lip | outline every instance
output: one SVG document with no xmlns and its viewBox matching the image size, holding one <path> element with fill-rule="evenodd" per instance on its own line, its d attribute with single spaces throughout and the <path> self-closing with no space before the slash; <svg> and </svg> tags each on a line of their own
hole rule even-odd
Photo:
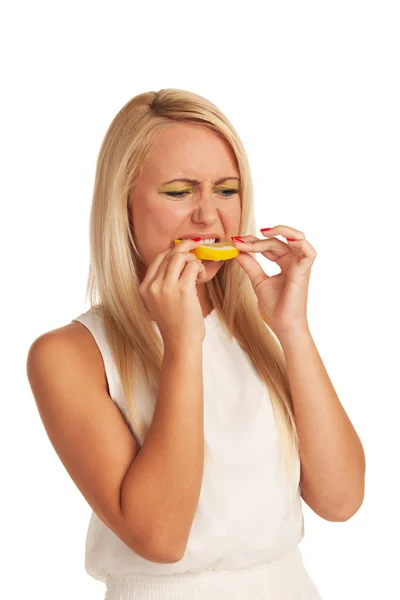
<svg viewBox="0 0 400 600">
<path fill-rule="evenodd" d="M 202 239 L 206 239 L 213 238 L 213 239 L 217 238 L 222 241 L 222 238 L 218 233 L 214 232 L 207 233 L 203 233 L 191 232 L 193 233 L 188 233 L 177 237 L 173 239 L 191 239 L 196 237 L 200 237 Z"/>
</svg>

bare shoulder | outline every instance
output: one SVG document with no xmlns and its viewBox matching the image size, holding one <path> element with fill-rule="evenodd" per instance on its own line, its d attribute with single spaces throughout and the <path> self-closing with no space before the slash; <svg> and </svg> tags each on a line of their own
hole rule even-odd
<svg viewBox="0 0 400 600">
<path fill-rule="evenodd" d="M 143 556 L 148 556 L 147 542 L 137 535 L 141 529 L 140 524 L 128 522 L 122 512 L 120 501 L 123 483 L 129 469 L 139 452 L 139 448 L 119 409 L 109 395 L 102 355 L 91 332 L 80 322 L 72 322 L 64 326 L 47 332 L 36 338 L 29 349 L 26 366 L 28 379 L 44 426 L 50 441 L 71 478 L 95 513 L 123 542 Z"/>
<path fill-rule="evenodd" d="M 83 361 L 83 366 L 87 368 L 97 380 L 100 387 L 101 387 L 109 392 L 107 379 L 103 359 L 99 348 L 92 334 L 88 328 L 80 322 L 74 321 L 55 329 L 47 331 L 34 340 L 30 347 L 28 357 L 29 363 L 29 355 L 39 350 L 39 346 L 44 353 L 46 346 L 54 356 L 55 361 L 62 356 L 57 357 L 57 354 L 62 354 L 70 352 L 78 353 L 81 361 Z M 60 362 L 60 368 L 63 368 L 64 364 Z"/>
</svg>

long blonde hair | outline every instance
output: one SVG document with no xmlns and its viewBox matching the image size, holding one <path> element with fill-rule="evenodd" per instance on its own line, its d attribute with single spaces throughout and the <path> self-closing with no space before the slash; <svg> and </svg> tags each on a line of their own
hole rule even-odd
<svg viewBox="0 0 400 600">
<path fill-rule="evenodd" d="M 149 428 L 138 415 L 134 394 L 136 377 L 144 377 L 150 387 L 156 390 L 162 366 L 163 348 L 161 339 L 156 332 L 139 292 L 139 267 L 141 260 L 135 242 L 129 207 L 129 199 L 143 163 L 148 155 L 159 132 L 168 126 L 186 122 L 209 128 L 227 140 L 236 156 L 240 173 L 242 210 L 239 235 L 257 235 L 254 212 L 252 180 L 247 155 L 237 132 L 222 112 L 208 100 L 196 94 L 181 89 L 163 89 L 159 91 L 139 94 L 126 103 L 113 119 L 104 138 L 98 155 L 90 219 L 90 262 L 85 300 L 90 302 L 90 311 L 101 315 L 110 348 L 119 376 L 131 421 L 128 425 L 142 444 Z M 205 284 L 207 297 L 230 336 L 234 337 L 249 356 L 256 371 L 264 380 L 269 392 L 281 441 L 282 452 L 287 479 L 287 491 L 297 494 L 296 462 L 301 456 L 285 359 L 282 349 L 269 325 L 267 316 L 261 311 L 248 276 L 234 260 L 224 262 L 217 274 Z M 205 439 L 205 454 L 213 455 Z"/>
</svg>

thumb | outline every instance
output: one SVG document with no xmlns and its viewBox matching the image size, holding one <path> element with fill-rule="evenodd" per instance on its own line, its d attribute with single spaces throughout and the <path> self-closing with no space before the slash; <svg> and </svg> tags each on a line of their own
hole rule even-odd
<svg viewBox="0 0 400 600">
<path fill-rule="evenodd" d="M 239 264 L 247 273 L 259 263 L 248 253 L 244 252 L 240 252 L 240 254 L 234 258 Z"/>
<path fill-rule="evenodd" d="M 241 252 L 238 256 L 234 258 L 248 275 L 254 287 L 259 282 L 270 277 L 266 274 L 257 260 L 252 256 L 249 253 Z"/>
</svg>

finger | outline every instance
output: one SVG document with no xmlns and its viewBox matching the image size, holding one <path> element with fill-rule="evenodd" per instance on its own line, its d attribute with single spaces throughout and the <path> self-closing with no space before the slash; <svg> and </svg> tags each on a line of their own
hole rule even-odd
<svg viewBox="0 0 400 600">
<path fill-rule="evenodd" d="M 282 225 L 278 225 L 266 230 L 260 229 L 261 234 L 266 237 L 280 235 L 284 237 L 288 237 L 296 239 L 301 239 L 305 237 L 304 233 L 301 231 L 288 226 Z"/>
<path fill-rule="evenodd" d="M 200 265 L 199 265 L 197 257 L 193 254 L 189 252 L 184 253 L 180 252 L 172 255 L 169 259 L 166 259 L 160 267 L 161 270 L 160 277 L 167 281 L 171 280 L 175 282 L 183 277 L 187 270 L 186 264 L 187 266 L 188 264 L 191 270 L 189 270 L 190 275 L 186 274 L 185 281 L 189 275 L 189 279 L 193 279 L 193 272 L 195 275 L 194 279 L 196 279 L 198 270 Z M 190 266 L 192 262 L 196 268 Z"/>
<path fill-rule="evenodd" d="M 246 272 L 250 279 L 254 290 L 264 281 L 270 278 L 264 271 L 259 262 L 249 253 L 246 252 L 235 258 Z"/>
<path fill-rule="evenodd" d="M 178 278 L 182 284 L 196 285 L 198 281 L 205 271 L 205 268 L 200 259 L 195 258 L 195 261 L 188 261 L 185 265 L 183 269 L 182 273 L 179 278 L 179 271 L 177 279 Z"/>
<path fill-rule="evenodd" d="M 144 278 L 142 282 L 142 286 L 148 286 L 158 275 L 158 271 L 163 262 L 167 255 L 172 254 L 178 252 L 188 252 L 190 249 L 195 248 L 201 243 L 199 242 L 195 242 L 192 240 L 185 240 L 178 244 L 172 249 L 170 248 L 159 254 L 152 262 L 148 267 Z M 164 273 L 166 267 L 161 271 Z"/>
<path fill-rule="evenodd" d="M 300 240 L 289 241 L 288 244 L 292 249 L 295 254 L 299 256 L 303 256 L 314 259 L 317 255 L 316 251 L 309 241 L 305 239 L 298 239 Z"/>
<path fill-rule="evenodd" d="M 264 253 L 269 251 L 272 252 L 276 252 L 281 255 L 288 251 L 288 244 L 276 238 L 272 238 L 268 240 L 258 238 L 249 234 L 248 236 L 242 236 L 244 242 L 236 242 L 233 240 L 237 249 L 242 251 L 251 253 L 259 252 Z M 266 247 L 267 241 L 268 243 Z"/>
<path fill-rule="evenodd" d="M 239 250 L 243 249 L 243 251 L 249 252 L 248 248 L 253 247 L 252 244 L 259 239 L 254 236 L 250 235 L 246 235 L 248 236 L 240 236 L 243 241 L 244 242 L 239 242 L 236 240 L 231 240 Z"/>
<path fill-rule="evenodd" d="M 156 277 L 160 279 L 164 279 L 172 276 L 173 279 L 179 279 L 181 274 L 182 269 L 184 269 L 183 262 L 191 261 L 193 260 L 198 261 L 197 257 L 191 251 L 201 244 L 201 239 L 198 243 L 190 239 L 185 239 L 168 252 L 163 261 L 161 262 L 157 271 Z"/>
</svg>

